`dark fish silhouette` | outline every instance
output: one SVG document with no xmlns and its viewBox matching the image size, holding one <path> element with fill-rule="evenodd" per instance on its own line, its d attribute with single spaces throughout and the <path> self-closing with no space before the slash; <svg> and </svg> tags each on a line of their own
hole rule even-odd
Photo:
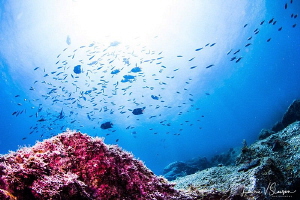
<svg viewBox="0 0 300 200">
<path fill-rule="evenodd" d="M 112 71 L 111 74 L 116 74 L 120 72 L 120 70 L 116 69 Z"/>
<path fill-rule="evenodd" d="M 146 107 L 142 107 L 144 108 L 137 108 L 132 111 L 133 114 L 135 115 L 139 115 L 143 114 L 144 111 Z"/>
<path fill-rule="evenodd" d="M 238 49 L 235 53 L 234 51 L 234 55 L 240 52 L 240 49 Z"/>
<path fill-rule="evenodd" d="M 58 117 L 59 119 L 63 119 L 65 116 L 64 111 L 63 113 L 63 109 L 62 109 Z"/>
<path fill-rule="evenodd" d="M 104 122 L 106 123 L 102 123 L 100 127 L 100 128 L 105 129 L 113 128 L 112 127 L 113 123 L 109 122 Z"/>
<path fill-rule="evenodd" d="M 286 2 L 285 7 L 286 10 L 288 6 L 288 5 Z"/>
<path fill-rule="evenodd" d="M 151 95 L 151 98 L 155 100 L 159 100 L 159 97 L 157 96 Z"/>
<path fill-rule="evenodd" d="M 135 77 L 136 76 L 128 75 L 127 75 L 122 76 L 126 79 L 134 79 Z"/>
<path fill-rule="evenodd" d="M 135 80 L 135 76 L 129 75 L 124 75 L 123 78 L 125 78 L 120 81 L 123 82 L 133 82 L 131 81 Z"/>
<path fill-rule="evenodd" d="M 131 72 L 138 73 L 136 72 L 141 72 L 141 68 L 139 67 L 135 67 L 131 69 Z"/>
<path fill-rule="evenodd" d="M 205 68 L 210 68 L 215 65 L 212 64 L 208 66 Z"/>
<path fill-rule="evenodd" d="M 79 74 L 83 72 L 81 68 L 81 65 L 76 65 L 78 66 L 75 66 L 73 70 L 75 72 L 73 73 Z"/>
<path fill-rule="evenodd" d="M 98 63 L 98 61 L 94 61 L 88 64 L 89 65 L 94 65 Z"/>
<path fill-rule="evenodd" d="M 41 122 L 46 121 L 46 119 L 42 118 L 36 121 Z"/>
<path fill-rule="evenodd" d="M 236 62 L 237 63 L 243 58 L 241 57 L 237 59 Z"/>
</svg>

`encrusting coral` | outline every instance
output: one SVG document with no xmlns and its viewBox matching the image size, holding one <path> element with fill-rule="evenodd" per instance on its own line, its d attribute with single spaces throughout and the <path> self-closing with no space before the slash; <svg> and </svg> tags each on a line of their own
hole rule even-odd
<svg viewBox="0 0 300 200">
<path fill-rule="evenodd" d="M 47 199 L 129 199 L 190 199 L 187 194 L 180 191 L 175 190 L 173 185 L 167 182 L 164 178 L 156 176 L 140 161 L 134 158 L 132 154 L 124 151 L 115 145 L 108 145 L 104 144 L 101 138 L 94 138 L 82 133 L 69 131 L 38 143 L 32 147 L 25 147 L 15 152 L 0 157 L 0 199 L 16 199 L 20 200 Z"/>
</svg>

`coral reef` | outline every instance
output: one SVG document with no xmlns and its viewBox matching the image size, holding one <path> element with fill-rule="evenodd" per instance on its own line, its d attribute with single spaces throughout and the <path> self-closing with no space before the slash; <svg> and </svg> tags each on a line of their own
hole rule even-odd
<svg viewBox="0 0 300 200">
<path fill-rule="evenodd" d="M 32 147 L 25 147 L 19 150 L 0 157 L 0 199 L 14 199 L 23 200 L 46 199 L 73 199 L 79 200 L 100 199 L 104 200 L 113 199 L 127 199 L 131 200 L 136 199 L 192 199 L 185 192 L 174 190 L 174 185 L 169 183 L 162 177 L 155 176 L 141 161 L 134 159 L 132 154 L 121 150 L 120 148 L 114 145 L 107 145 L 99 138 L 94 138 L 82 133 L 69 131 L 38 143 Z"/>
<path fill-rule="evenodd" d="M 300 167 L 299 163 L 300 157 L 300 125 L 299 118 L 300 101 L 294 101 L 283 118 L 281 124 L 284 128 L 279 131 L 275 130 L 262 130 L 260 136 L 260 140 L 251 145 L 247 145 L 246 140 L 240 151 L 231 149 L 226 153 L 214 156 L 209 162 L 206 158 L 197 158 L 184 162 L 174 162 L 164 169 L 166 173 L 176 178 L 176 180 L 169 182 L 162 177 L 155 176 L 142 162 L 134 158 L 132 154 L 124 151 L 115 145 L 106 145 L 101 138 L 93 138 L 79 132 L 67 132 L 38 143 L 32 147 L 25 147 L 15 152 L 0 156 L 0 199 L 7 200 L 64 199 L 85 200 L 97 199 L 106 200 L 114 199 L 123 200 L 145 200 L 166 200 L 179 199 L 183 200 L 202 199 L 281 199 L 289 197 L 289 199 L 300 199 Z M 286 122 L 294 122 L 287 126 Z M 175 177 L 178 174 L 185 177 Z M 232 163 L 235 157 L 235 164 Z"/>
</svg>

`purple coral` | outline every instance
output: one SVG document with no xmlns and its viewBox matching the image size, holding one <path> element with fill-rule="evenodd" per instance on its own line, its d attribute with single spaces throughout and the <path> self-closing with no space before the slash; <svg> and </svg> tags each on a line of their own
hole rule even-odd
<svg viewBox="0 0 300 200">
<path fill-rule="evenodd" d="M 33 199 L 190 199 L 184 194 L 174 189 L 172 184 L 169 184 L 164 178 L 155 176 L 141 161 L 134 159 L 132 154 L 124 151 L 114 145 L 107 145 L 99 138 L 93 138 L 85 134 L 77 132 L 67 132 L 38 143 L 30 148 L 23 148 L 15 152 L 0 157 L 0 199 L 16 199 L 20 200 Z"/>
</svg>

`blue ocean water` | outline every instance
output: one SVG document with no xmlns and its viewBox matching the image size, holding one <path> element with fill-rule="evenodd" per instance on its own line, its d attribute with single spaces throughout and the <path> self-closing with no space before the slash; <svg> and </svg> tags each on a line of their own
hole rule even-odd
<svg viewBox="0 0 300 200">
<path fill-rule="evenodd" d="M 244 138 L 249 143 L 255 142 L 261 128 L 271 128 L 274 123 L 281 118 L 290 103 L 300 97 L 300 56 L 299 20 L 300 2 L 295 0 L 273 2 L 260 0 L 252 2 L 246 0 L 229 2 L 204 0 L 200 1 L 128 1 L 124 2 L 115 0 L 108 4 L 91 1 L 58 1 L 41 2 L 37 0 L 22 2 L 14 0 L 0 0 L 0 66 L 1 72 L 0 87 L 0 123 L 1 127 L 0 144 L 0 153 L 4 154 L 21 146 L 33 144 L 69 129 L 80 131 L 89 135 L 103 137 L 106 144 L 117 144 L 124 149 L 131 152 L 157 174 L 161 174 L 164 167 L 171 162 L 179 160 L 186 160 L 199 156 L 208 157 L 227 150 L 231 147 L 241 146 Z M 109 122 L 113 125 L 106 129 L 101 128 L 101 124 Z M 142 112 L 137 115 L 132 110 L 141 108 Z"/>
</svg>

